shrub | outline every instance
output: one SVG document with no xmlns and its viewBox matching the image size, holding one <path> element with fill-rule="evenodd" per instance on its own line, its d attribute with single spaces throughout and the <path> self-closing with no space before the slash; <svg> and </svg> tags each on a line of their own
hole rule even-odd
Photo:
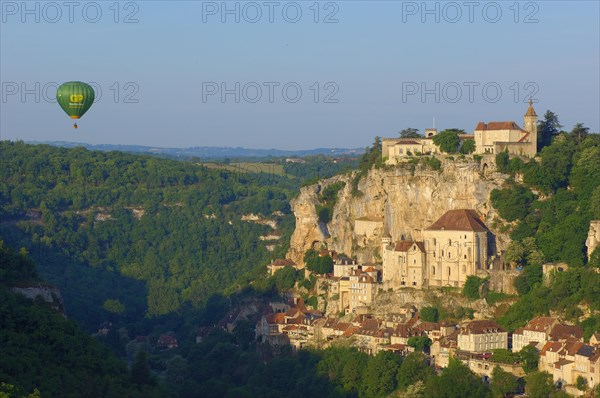
<svg viewBox="0 0 600 398">
<path fill-rule="evenodd" d="M 437 322 L 439 318 L 439 310 L 435 307 L 423 307 L 420 312 L 421 318 L 423 321 L 432 322 Z"/>
<path fill-rule="evenodd" d="M 479 291 L 480 287 L 485 281 L 485 279 L 470 275 L 467 278 L 462 290 L 462 294 L 466 297 L 473 300 L 479 299 L 481 296 Z"/>
</svg>

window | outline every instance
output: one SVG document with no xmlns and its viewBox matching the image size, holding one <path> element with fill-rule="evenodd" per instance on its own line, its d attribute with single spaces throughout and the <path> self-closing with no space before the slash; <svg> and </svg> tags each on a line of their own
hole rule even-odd
<svg viewBox="0 0 600 398">
<path fill-rule="evenodd" d="M 448 267 L 448 276 L 451 276 L 451 269 L 452 268 Z"/>
<path fill-rule="evenodd" d="M 432 269 L 432 275 L 435 275 L 435 266 L 433 266 Z"/>
</svg>

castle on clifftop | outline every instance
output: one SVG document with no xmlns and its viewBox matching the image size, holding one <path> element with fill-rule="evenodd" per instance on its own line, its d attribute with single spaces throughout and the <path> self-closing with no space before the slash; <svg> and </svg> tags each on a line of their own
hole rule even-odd
<svg viewBox="0 0 600 398">
<path fill-rule="evenodd" d="M 537 154 L 537 114 L 533 108 L 531 99 L 528 108 L 524 116 L 524 130 L 515 121 L 489 122 L 478 122 L 473 134 L 460 134 L 459 138 L 461 143 L 472 138 L 475 142 L 475 153 L 480 155 L 489 154 L 497 154 L 505 150 L 514 155 L 533 157 Z M 438 133 L 436 129 L 426 129 L 424 138 L 382 138 L 382 156 L 388 164 L 396 164 L 404 158 L 414 155 L 441 153 L 433 141 L 433 137 Z"/>
</svg>

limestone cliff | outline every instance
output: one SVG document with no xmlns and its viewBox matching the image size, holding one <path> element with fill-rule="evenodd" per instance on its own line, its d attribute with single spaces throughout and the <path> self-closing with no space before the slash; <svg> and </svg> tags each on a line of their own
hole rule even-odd
<svg viewBox="0 0 600 398">
<path fill-rule="evenodd" d="M 492 222 L 496 215 L 489 201 L 490 191 L 501 186 L 506 176 L 498 173 L 490 173 L 484 159 L 481 164 L 473 160 L 457 160 L 445 159 L 439 172 L 422 165 L 403 164 L 371 170 L 360 182 L 358 186 L 363 195 L 352 196 L 352 174 L 336 176 L 302 188 L 299 195 L 290 202 L 296 218 L 296 227 L 292 236 L 288 257 L 301 266 L 304 252 L 312 247 L 323 245 L 332 250 L 355 256 L 362 262 L 378 261 L 380 242 L 385 223 L 394 241 L 403 238 L 420 239 L 420 230 L 427 227 L 450 209 L 473 208 L 483 215 L 485 224 L 496 234 L 496 245 L 498 249 L 505 249 L 509 239 L 494 229 Z M 319 202 L 319 193 L 324 187 L 338 181 L 343 181 L 347 184 L 338 194 L 331 221 L 326 225 L 319 223 L 315 207 Z M 369 235 L 365 234 L 358 235 L 355 231 L 355 221 L 359 219 L 386 220 Z"/>
<path fill-rule="evenodd" d="M 35 283 L 20 286 L 16 286 L 11 289 L 16 293 L 18 293 L 32 300 L 39 298 L 49 304 L 51 308 L 60 313 L 66 317 L 63 298 L 60 289 L 57 287 L 41 283 Z"/>
</svg>

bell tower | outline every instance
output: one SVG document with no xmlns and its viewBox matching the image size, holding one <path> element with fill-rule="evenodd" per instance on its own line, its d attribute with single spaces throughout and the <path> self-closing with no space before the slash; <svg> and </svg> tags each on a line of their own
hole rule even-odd
<svg viewBox="0 0 600 398">
<path fill-rule="evenodd" d="M 530 156 L 534 157 L 537 153 L 537 143 L 538 139 L 537 124 L 537 115 L 532 106 L 533 102 L 530 98 L 528 110 L 524 116 L 524 127 L 525 131 L 529 132 L 530 136 L 529 141 L 531 145 L 530 152 Z"/>
</svg>

